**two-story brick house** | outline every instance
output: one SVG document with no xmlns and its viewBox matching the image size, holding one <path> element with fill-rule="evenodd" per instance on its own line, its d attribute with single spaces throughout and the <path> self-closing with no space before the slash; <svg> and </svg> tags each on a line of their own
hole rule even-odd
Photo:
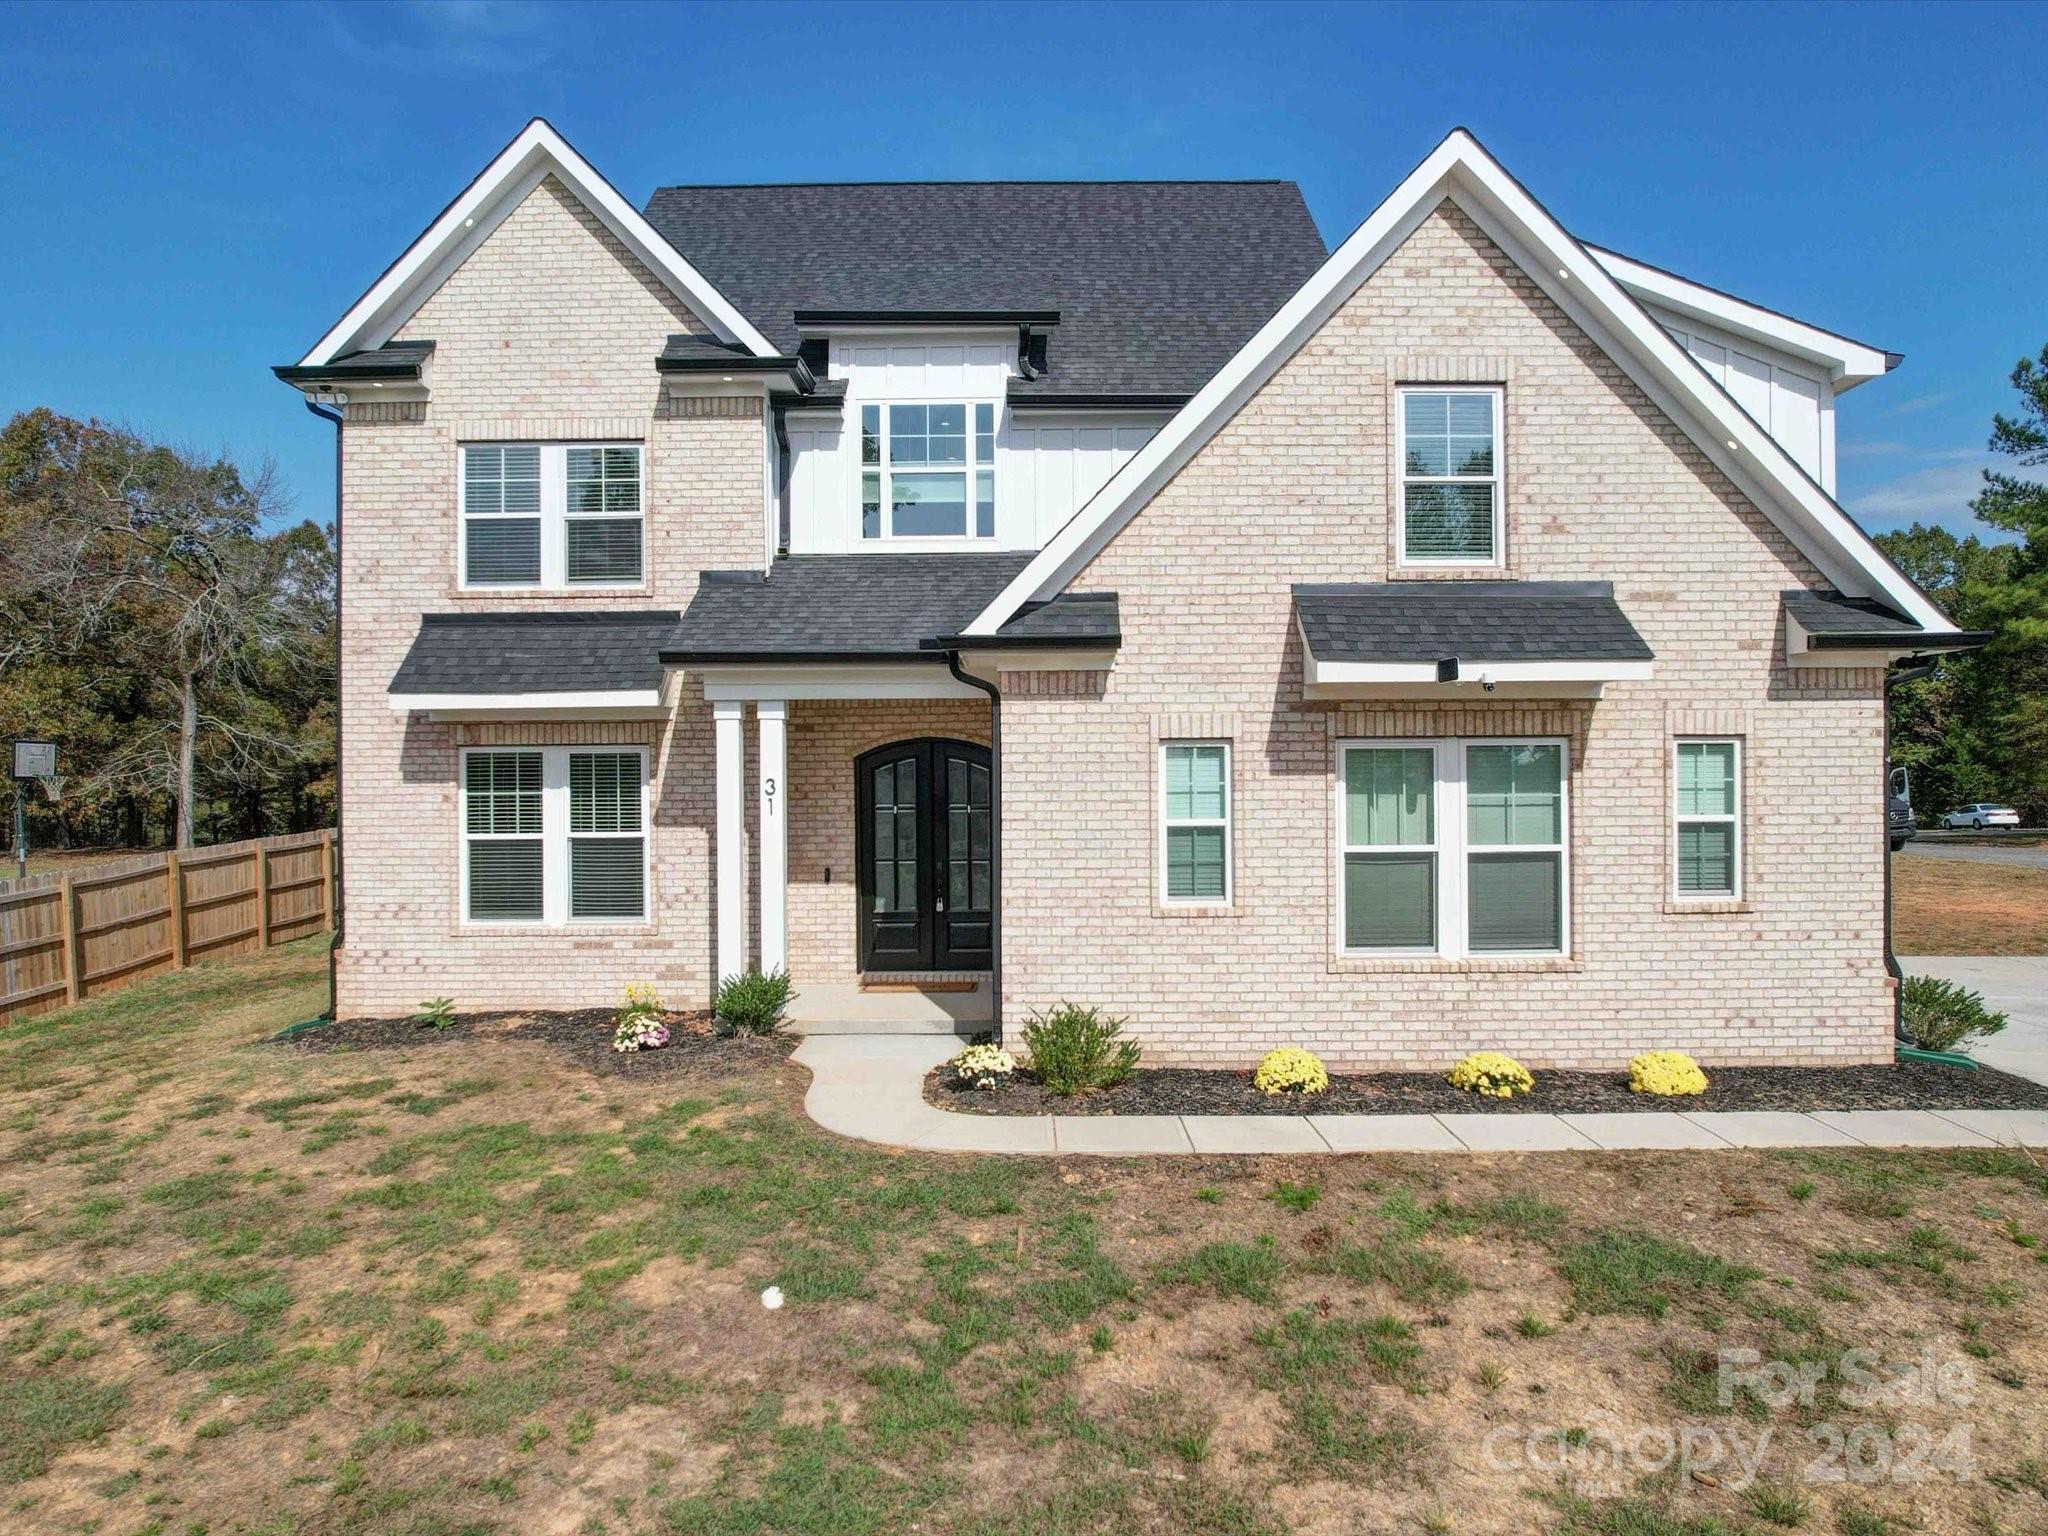
<svg viewBox="0 0 2048 1536">
<path fill-rule="evenodd" d="M 1880 1060 L 1891 1048 L 1883 869 L 1884 682 L 1894 660 L 1971 645 L 1833 501 L 1836 397 L 1897 363 L 1886 353 L 1575 240 L 1464 131 L 1452 133 L 1332 252 L 1289 183 L 1022 183 L 660 188 L 641 212 L 536 119 L 297 364 L 276 371 L 341 424 L 346 1014 L 399 1012 L 441 993 L 468 1007 L 598 1005 L 639 981 L 690 1004 L 743 968 L 789 969 L 803 1021 L 998 1022 L 1067 997 L 1126 1014 L 1155 1062 L 1245 1063 L 1276 1044 L 1307 1044 L 1335 1064 L 1433 1066 L 1485 1046 L 1540 1064 L 1608 1064 L 1654 1046 L 1724 1062 Z"/>
</svg>

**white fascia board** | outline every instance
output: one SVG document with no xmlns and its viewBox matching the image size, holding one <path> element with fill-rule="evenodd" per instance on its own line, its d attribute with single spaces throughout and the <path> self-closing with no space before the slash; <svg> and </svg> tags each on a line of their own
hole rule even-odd
<svg viewBox="0 0 2048 1536">
<path fill-rule="evenodd" d="M 1883 350 L 1769 310 L 1604 248 L 1587 245 L 1585 251 L 1638 299 L 1647 300 L 1825 367 L 1838 389 L 1884 375 L 1889 369 L 1889 355 Z"/>
<path fill-rule="evenodd" d="M 396 713 L 426 712 L 441 716 L 459 714 L 476 718 L 501 718 L 553 716 L 567 718 L 633 718 L 665 714 L 668 708 L 659 689 L 512 693 L 388 694 L 389 705 Z"/>
<path fill-rule="evenodd" d="M 993 634 L 1027 602 L 1056 595 L 1377 268 L 1447 195 L 1452 198 L 1606 351 L 1838 588 L 1852 596 L 1885 598 L 1926 629 L 1947 629 L 1950 622 L 1755 420 L 1705 374 L 1631 294 L 1466 132 L 1459 128 L 1432 152 L 1209 382 L 1061 528 L 1040 552 L 966 628 L 968 634 Z"/>
<path fill-rule="evenodd" d="M 1597 683 L 1646 680 L 1653 676 L 1653 662 L 1600 660 L 1535 662 L 1496 662 L 1459 657 L 1460 678 L 1446 687 L 1480 687 L 1482 676 L 1500 684 Z M 1305 658 L 1305 682 L 1316 685 L 1395 683 L 1438 683 L 1436 663 L 1382 663 L 1318 662 L 1311 654 Z"/>
<path fill-rule="evenodd" d="M 640 261 L 656 273 L 726 342 L 741 344 L 756 356 L 778 356 L 776 349 L 628 201 L 544 119 L 535 118 L 509 143 L 300 361 L 302 366 L 319 366 L 348 351 L 381 346 L 545 175 L 556 174 Z"/>
<path fill-rule="evenodd" d="M 959 681 L 941 664 L 876 665 L 811 663 L 691 668 L 702 681 L 704 698 L 713 702 L 777 700 L 964 699 L 985 699 L 985 693 Z"/>
</svg>

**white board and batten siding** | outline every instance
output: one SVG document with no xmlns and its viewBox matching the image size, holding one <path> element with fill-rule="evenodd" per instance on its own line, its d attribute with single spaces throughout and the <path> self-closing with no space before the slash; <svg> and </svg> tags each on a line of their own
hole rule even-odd
<svg viewBox="0 0 2048 1536">
<path fill-rule="evenodd" d="M 1796 463 L 1832 496 L 1836 489 L 1834 388 L 1821 368 L 1651 304 L 1649 312 L 1739 404 L 1786 450 Z"/>
<path fill-rule="evenodd" d="M 828 376 L 848 383 L 844 412 L 791 412 L 786 424 L 790 451 L 790 547 L 793 553 L 975 549 L 1036 550 L 1156 431 L 1168 412 L 1119 414 L 1026 412 L 1015 420 L 1003 402 L 1016 365 L 1014 333 L 999 342 L 985 334 L 950 337 L 834 336 Z M 997 411 L 995 538 L 991 540 L 864 541 L 860 529 L 860 409 L 863 404 L 953 402 L 994 404 Z"/>
</svg>

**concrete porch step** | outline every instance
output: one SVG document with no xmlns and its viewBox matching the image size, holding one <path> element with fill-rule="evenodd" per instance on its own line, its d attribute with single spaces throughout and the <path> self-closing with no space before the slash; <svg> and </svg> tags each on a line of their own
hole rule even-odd
<svg viewBox="0 0 2048 1536">
<path fill-rule="evenodd" d="M 891 1020 L 790 1020 L 790 1029 L 803 1036 L 932 1036 L 966 1041 L 976 1034 L 988 1032 L 988 1022 L 958 1021 L 941 1018 L 915 1018 Z"/>
</svg>

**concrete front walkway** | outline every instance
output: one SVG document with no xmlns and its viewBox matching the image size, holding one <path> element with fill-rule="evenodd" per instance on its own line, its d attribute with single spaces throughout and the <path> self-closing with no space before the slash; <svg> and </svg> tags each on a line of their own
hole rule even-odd
<svg viewBox="0 0 2048 1536">
<path fill-rule="evenodd" d="M 1171 1116 L 991 1116 L 951 1113 L 926 1103 L 921 1090 L 925 1074 L 960 1048 L 951 1036 L 809 1036 L 792 1057 L 814 1073 L 804 1107 L 819 1126 L 855 1139 L 917 1149 L 1043 1155 L 1280 1154 L 1883 1146 L 1982 1147 L 2003 1144 L 2048 1145 L 2048 1111 L 2005 1110 L 1757 1112 L 1656 1111 L 1588 1114 L 1503 1113 L 1371 1115 Z"/>
</svg>

